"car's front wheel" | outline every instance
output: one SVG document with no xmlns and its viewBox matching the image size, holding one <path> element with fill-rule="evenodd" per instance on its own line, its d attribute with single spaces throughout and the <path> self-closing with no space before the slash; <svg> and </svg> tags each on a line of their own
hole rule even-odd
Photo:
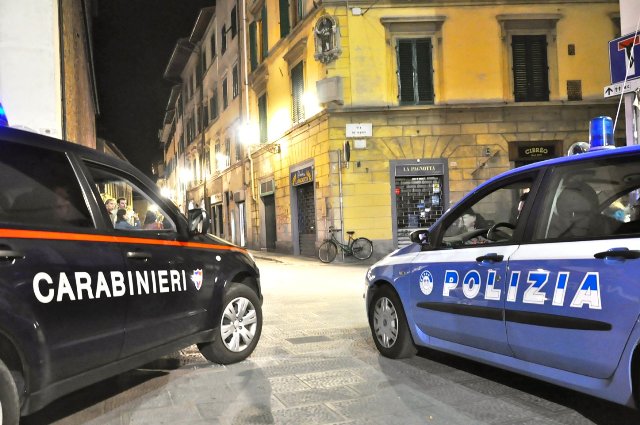
<svg viewBox="0 0 640 425">
<path fill-rule="evenodd" d="M 376 290 L 373 296 L 370 312 L 370 326 L 375 344 L 380 353 L 386 357 L 397 359 L 398 358 L 404 358 L 413 356 L 416 352 L 409 329 L 404 311 L 399 298 L 393 289 L 388 286 L 382 286 Z"/>
<path fill-rule="evenodd" d="M 233 283 L 225 293 L 223 311 L 215 340 L 212 342 L 197 344 L 201 354 L 209 361 L 221 364 L 232 364 L 246 359 L 255 349 L 261 334 L 263 320 L 260 300 L 254 290 L 242 283 Z"/>
<path fill-rule="evenodd" d="M 16 384 L 14 377 L 5 364 L 5 363 L 0 360 L 0 424 L 5 425 L 16 425 L 19 423 L 20 415 L 20 403 Z"/>
</svg>

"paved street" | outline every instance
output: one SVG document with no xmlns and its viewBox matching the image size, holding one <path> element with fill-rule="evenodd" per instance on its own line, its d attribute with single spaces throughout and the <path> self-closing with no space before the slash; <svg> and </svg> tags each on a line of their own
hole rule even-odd
<svg viewBox="0 0 640 425">
<path fill-rule="evenodd" d="M 192 348 L 155 362 L 146 369 L 135 370 L 65 397 L 21 422 L 28 425 L 49 423 L 64 424 L 308 424 L 461 424 L 543 424 L 640 424 L 640 415 L 635 411 L 531 379 L 428 350 L 409 360 L 395 361 L 378 356 L 367 326 L 362 297 L 365 266 L 358 264 L 322 264 L 317 261 L 287 257 L 268 257 L 264 254 L 258 258 L 264 291 L 264 329 L 258 348 L 247 361 L 226 367 L 209 364 Z"/>
</svg>

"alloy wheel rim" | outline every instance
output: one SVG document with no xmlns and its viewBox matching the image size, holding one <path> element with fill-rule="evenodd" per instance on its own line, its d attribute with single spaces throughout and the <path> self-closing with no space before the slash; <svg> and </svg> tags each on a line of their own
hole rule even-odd
<svg viewBox="0 0 640 425">
<path fill-rule="evenodd" d="M 247 298 L 239 297 L 231 301 L 225 308 L 221 321 L 221 334 L 222 340 L 226 348 L 233 352 L 240 352 L 246 349 L 251 343 L 257 331 L 257 313 L 253 304 Z"/>
<path fill-rule="evenodd" d="M 373 319 L 374 332 L 379 343 L 385 348 L 391 348 L 396 342 L 398 335 L 398 319 L 396 309 L 391 300 L 385 297 L 382 297 L 376 302 L 374 310 Z"/>
</svg>

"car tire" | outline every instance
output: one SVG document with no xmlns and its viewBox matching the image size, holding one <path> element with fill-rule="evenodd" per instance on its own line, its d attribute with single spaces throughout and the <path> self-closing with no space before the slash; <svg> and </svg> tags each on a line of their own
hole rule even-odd
<svg viewBox="0 0 640 425">
<path fill-rule="evenodd" d="M 230 287 L 225 291 L 222 315 L 216 329 L 215 341 L 198 344 L 199 351 L 209 361 L 225 365 L 239 362 L 247 358 L 255 349 L 261 334 L 263 320 L 260 300 L 254 290 L 242 283 L 232 283 Z"/>
<path fill-rule="evenodd" d="M 4 363 L 0 359 L 0 423 L 3 425 L 18 425 L 20 418 L 20 402 L 16 383 L 12 374 Z"/>
<path fill-rule="evenodd" d="M 374 342 L 378 350 L 383 356 L 395 359 L 411 357 L 417 352 L 416 348 L 412 340 L 405 313 L 399 298 L 395 291 L 390 286 L 382 286 L 375 291 L 371 303 L 369 322 Z"/>
</svg>

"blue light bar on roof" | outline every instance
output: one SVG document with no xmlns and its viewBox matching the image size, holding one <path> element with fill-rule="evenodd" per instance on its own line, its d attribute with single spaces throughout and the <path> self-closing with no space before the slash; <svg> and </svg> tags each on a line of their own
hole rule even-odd
<svg viewBox="0 0 640 425">
<path fill-rule="evenodd" d="M 615 148 L 615 143 L 613 135 L 613 122 L 611 118 L 607 116 L 600 116 L 592 119 L 590 122 L 590 129 L 589 142 L 591 151 L 604 149 Z"/>
<path fill-rule="evenodd" d="M 1 102 L 0 103 L 0 126 L 9 126 L 7 117 L 4 109 Z"/>
</svg>

